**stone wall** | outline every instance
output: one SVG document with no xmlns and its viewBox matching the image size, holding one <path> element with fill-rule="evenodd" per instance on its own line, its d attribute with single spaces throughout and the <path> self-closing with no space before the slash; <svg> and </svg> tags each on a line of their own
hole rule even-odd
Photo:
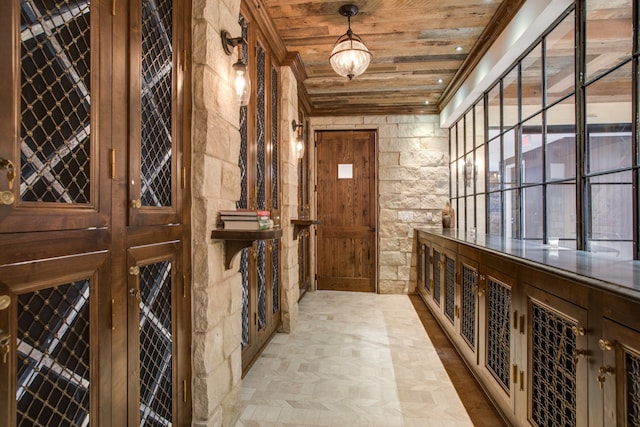
<svg viewBox="0 0 640 427">
<path fill-rule="evenodd" d="M 414 241 L 413 229 L 417 226 L 436 226 L 441 224 L 441 211 L 449 197 L 448 144 L 448 130 L 439 128 L 439 115 L 399 115 L 389 116 L 317 117 L 311 119 L 313 131 L 363 129 L 378 130 L 378 157 L 377 161 L 378 197 L 379 293 L 412 293 L 415 286 L 415 261 L 412 257 Z"/>
<path fill-rule="evenodd" d="M 239 105 L 233 98 L 229 80 L 236 55 L 227 56 L 223 51 L 220 35 L 221 30 L 228 30 L 232 35 L 241 34 L 238 22 L 240 0 L 193 0 L 193 35 L 192 76 L 193 80 L 192 155 L 191 183 L 192 187 L 192 250 L 193 280 L 192 303 L 192 366 L 193 426 L 234 426 L 240 414 L 241 373 L 242 369 L 241 338 L 242 330 L 241 321 L 242 293 L 241 276 L 238 271 L 240 257 L 236 256 L 233 267 L 226 271 L 223 266 L 223 242 L 210 240 L 210 233 L 216 224 L 218 212 L 222 209 L 233 209 L 240 196 L 240 173 L 238 162 L 240 148 L 239 117 Z M 284 331 L 290 331 L 294 325 L 297 312 L 298 290 L 297 241 L 293 240 L 293 228 L 289 219 L 297 217 L 297 162 L 290 122 L 297 117 L 297 88 L 295 78 L 289 67 L 279 69 L 280 83 L 280 132 L 281 222 L 283 229 L 283 236 L 280 242 L 281 254 L 281 305 Z"/>
</svg>

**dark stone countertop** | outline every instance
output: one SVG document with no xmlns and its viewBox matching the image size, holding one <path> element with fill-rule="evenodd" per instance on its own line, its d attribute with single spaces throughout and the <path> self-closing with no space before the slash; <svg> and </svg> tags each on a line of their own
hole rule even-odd
<svg viewBox="0 0 640 427">
<path fill-rule="evenodd" d="M 640 261 L 626 261 L 602 255 L 560 247 L 556 249 L 551 248 L 547 245 L 521 240 L 506 239 L 501 237 L 485 235 L 475 235 L 455 229 L 429 228 L 415 228 L 419 232 L 427 233 L 473 247 L 488 251 L 568 278 L 582 282 L 590 286 L 607 290 L 620 295 L 640 300 Z"/>
</svg>

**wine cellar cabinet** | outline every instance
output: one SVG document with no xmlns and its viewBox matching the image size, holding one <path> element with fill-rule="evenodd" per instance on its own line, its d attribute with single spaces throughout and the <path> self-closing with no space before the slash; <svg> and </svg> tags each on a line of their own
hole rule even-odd
<svg viewBox="0 0 640 427">
<path fill-rule="evenodd" d="M 605 426 L 640 425 L 640 320 L 637 315 L 640 305 L 640 300 L 627 293 L 617 294 L 608 289 L 599 289 L 591 279 L 568 274 L 540 263 L 540 265 L 444 235 L 420 230 L 416 232 L 418 269 L 416 290 L 508 424 L 518 426 Z"/>
</svg>

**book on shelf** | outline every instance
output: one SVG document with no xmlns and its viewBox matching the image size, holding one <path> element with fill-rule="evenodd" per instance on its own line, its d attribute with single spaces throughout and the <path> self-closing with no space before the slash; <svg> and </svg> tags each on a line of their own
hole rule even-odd
<svg viewBox="0 0 640 427">
<path fill-rule="evenodd" d="M 266 210 L 257 210 L 240 209 L 236 210 L 221 210 L 219 213 L 221 217 L 230 217 L 251 218 L 255 218 L 265 216 L 270 218 L 270 211 Z"/>
<path fill-rule="evenodd" d="M 260 223 L 256 220 L 248 220 L 244 221 L 225 221 L 223 224 L 223 228 L 227 230 L 260 230 Z"/>
</svg>

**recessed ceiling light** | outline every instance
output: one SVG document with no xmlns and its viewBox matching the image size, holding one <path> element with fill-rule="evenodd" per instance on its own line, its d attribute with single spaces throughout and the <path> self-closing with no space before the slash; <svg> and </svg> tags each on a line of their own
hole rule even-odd
<svg viewBox="0 0 640 427">
<path fill-rule="evenodd" d="M 429 103 L 430 105 L 430 101 L 428 100 L 424 101 L 424 103 L 428 105 Z"/>
<path fill-rule="evenodd" d="M 439 78 L 441 79 L 438 79 L 438 83 L 441 84 L 443 83 L 443 79 Z"/>
<path fill-rule="evenodd" d="M 454 49 L 459 52 L 463 50 L 463 47 L 462 46 L 458 46 Z"/>
</svg>

